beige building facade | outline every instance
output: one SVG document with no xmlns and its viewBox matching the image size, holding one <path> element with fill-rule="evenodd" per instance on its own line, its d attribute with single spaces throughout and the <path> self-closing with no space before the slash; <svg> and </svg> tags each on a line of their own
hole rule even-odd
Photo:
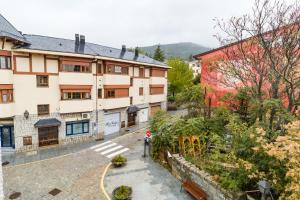
<svg viewBox="0 0 300 200">
<path fill-rule="evenodd" d="M 138 51 L 128 52 L 124 46 L 121 50 L 85 42 L 85 37 L 76 34 L 74 40 L 69 40 L 42 36 L 21 34 L 0 14 L 0 124 L 1 144 L 2 148 L 9 148 L 19 151 L 27 151 L 50 145 L 61 145 L 69 143 L 74 143 L 86 140 L 100 139 L 142 122 L 147 122 L 156 111 L 166 109 L 167 83 L 167 74 L 168 66 L 143 55 L 139 55 Z"/>
</svg>

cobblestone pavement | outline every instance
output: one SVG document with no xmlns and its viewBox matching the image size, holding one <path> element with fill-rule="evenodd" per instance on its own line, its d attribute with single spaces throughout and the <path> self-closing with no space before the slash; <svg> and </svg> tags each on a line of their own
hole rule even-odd
<svg viewBox="0 0 300 200">
<path fill-rule="evenodd" d="M 21 192 L 21 196 L 17 200 L 89 200 L 100 200 L 105 199 L 100 189 L 100 182 L 101 176 L 106 165 L 109 163 L 110 159 L 107 158 L 99 153 L 89 148 L 75 153 L 49 159 L 13 166 L 3 167 L 4 183 L 4 187 L 5 199 L 9 199 L 10 195 L 15 192 Z M 110 141 L 116 142 L 131 149 L 139 141 L 135 138 L 140 137 L 144 134 L 144 130 L 139 132 L 134 133 L 121 136 Z M 62 191 L 54 197 L 49 192 L 55 188 L 56 188 Z"/>
</svg>

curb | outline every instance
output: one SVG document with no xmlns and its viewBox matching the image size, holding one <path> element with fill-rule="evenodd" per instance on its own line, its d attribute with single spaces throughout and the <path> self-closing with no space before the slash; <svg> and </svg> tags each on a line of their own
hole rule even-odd
<svg viewBox="0 0 300 200">
<path fill-rule="evenodd" d="M 108 195 L 104 187 L 104 180 L 105 176 L 107 173 L 107 172 L 111 165 L 111 161 L 105 168 L 105 169 L 101 177 L 100 188 L 100 189 L 103 193 L 106 199 L 107 200 L 111 200 L 110 196 Z"/>
</svg>

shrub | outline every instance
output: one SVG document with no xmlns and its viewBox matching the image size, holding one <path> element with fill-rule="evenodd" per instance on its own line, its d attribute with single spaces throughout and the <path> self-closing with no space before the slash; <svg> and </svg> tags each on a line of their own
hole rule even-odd
<svg viewBox="0 0 300 200">
<path fill-rule="evenodd" d="M 119 155 L 117 156 L 115 156 L 111 161 L 115 167 L 119 167 L 124 165 L 127 161 L 127 158 L 123 157 L 125 156 Z"/>
<path fill-rule="evenodd" d="M 122 186 L 119 187 L 114 190 L 113 193 L 114 198 L 118 200 L 125 200 L 130 198 L 132 193 L 132 189 L 131 187 L 122 185 Z"/>
</svg>

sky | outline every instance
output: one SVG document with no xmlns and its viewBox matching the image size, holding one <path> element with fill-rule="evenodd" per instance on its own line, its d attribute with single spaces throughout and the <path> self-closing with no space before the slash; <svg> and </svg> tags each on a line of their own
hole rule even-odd
<svg viewBox="0 0 300 200">
<path fill-rule="evenodd" d="M 10 0 L 1 2 L 0 13 L 18 29 L 24 33 L 50 36 L 70 39 L 74 39 L 75 32 L 86 36 L 86 41 L 108 46 L 120 48 L 123 43 L 128 47 L 143 46 L 158 44 L 165 44 L 181 42 L 190 42 L 197 43 L 211 48 L 219 46 L 217 41 L 213 36 L 217 31 L 214 27 L 215 23 L 212 19 L 227 19 L 232 16 L 239 16 L 244 14 L 250 12 L 254 0 Z"/>
</svg>

